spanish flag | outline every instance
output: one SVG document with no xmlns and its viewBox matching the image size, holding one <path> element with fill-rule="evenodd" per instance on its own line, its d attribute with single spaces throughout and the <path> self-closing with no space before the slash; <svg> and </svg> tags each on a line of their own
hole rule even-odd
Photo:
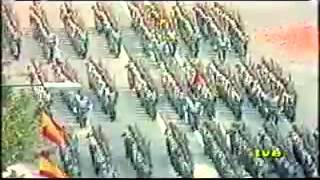
<svg viewBox="0 0 320 180">
<path fill-rule="evenodd" d="M 46 112 L 42 112 L 41 117 L 40 134 L 45 138 L 61 147 L 65 146 L 66 144 L 67 135 L 64 129 L 56 122 L 50 117 L 49 116 Z"/>
<path fill-rule="evenodd" d="M 69 178 L 67 174 L 56 165 L 58 164 L 56 164 L 49 159 L 49 158 L 41 156 L 40 159 L 39 169 L 40 173 L 41 176 L 45 176 L 49 178 Z"/>
</svg>

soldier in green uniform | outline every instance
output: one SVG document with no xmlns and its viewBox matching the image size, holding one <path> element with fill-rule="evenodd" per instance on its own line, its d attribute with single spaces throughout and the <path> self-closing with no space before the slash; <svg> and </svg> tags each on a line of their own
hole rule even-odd
<svg viewBox="0 0 320 180">
<path fill-rule="evenodd" d="M 117 40 L 116 48 L 116 52 L 117 52 L 115 57 L 118 58 L 119 58 L 120 55 L 122 51 L 122 39 L 121 35 L 120 35 Z"/>
<path fill-rule="evenodd" d="M 72 171 L 72 177 L 75 178 L 80 178 L 81 176 L 81 172 L 79 167 L 77 166 L 73 166 Z"/>
<path fill-rule="evenodd" d="M 84 34 L 81 35 L 80 40 L 80 48 L 79 53 L 84 60 L 87 56 L 89 44 L 89 35 L 88 31 L 85 31 Z"/>
<path fill-rule="evenodd" d="M 125 153 L 125 157 L 128 158 L 132 158 L 130 157 L 131 153 L 132 140 L 128 133 L 129 132 L 124 132 L 122 135 L 123 138 L 124 136 L 124 141 Z"/>
</svg>

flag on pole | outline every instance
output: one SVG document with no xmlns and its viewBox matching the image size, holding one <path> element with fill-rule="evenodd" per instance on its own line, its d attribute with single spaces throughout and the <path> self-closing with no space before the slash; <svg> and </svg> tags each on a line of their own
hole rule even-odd
<svg viewBox="0 0 320 180">
<path fill-rule="evenodd" d="M 45 157 L 41 156 L 40 159 L 39 169 L 39 173 L 42 177 L 43 176 L 50 178 L 69 178 L 67 174 L 62 170 L 59 168 L 57 164 L 52 161 L 47 157 Z"/>
<path fill-rule="evenodd" d="M 40 124 L 40 134 L 45 138 L 52 142 L 61 147 L 63 147 L 66 145 L 67 135 L 67 134 L 63 127 L 60 125 L 45 112 L 43 111 L 41 115 Z"/>
</svg>

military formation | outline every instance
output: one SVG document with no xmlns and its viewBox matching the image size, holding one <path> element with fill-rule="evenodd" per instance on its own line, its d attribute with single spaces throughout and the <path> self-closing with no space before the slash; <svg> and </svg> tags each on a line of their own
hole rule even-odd
<svg viewBox="0 0 320 180">
<path fill-rule="evenodd" d="M 89 42 L 89 32 L 85 29 L 83 20 L 78 16 L 80 16 L 79 12 L 73 8 L 71 3 L 64 3 L 60 8 L 60 18 L 62 21 L 64 25 L 65 31 L 66 31 L 75 50 L 78 54 L 80 56 L 84 59 L 87 57 Z"/>
<path fill-rule="evenodd" d="M 45 80 L 43 75 L 41 71 L 39 69 L 35 61 L 32 61 L 32 65 L 28 66 L 30 80 L 30 84 L 33 85 L 38 85 L 36 86 L 32 86 L 32 88 L 33 94 L 36 99 L 38 99 L 40 109 L 41 108 L 50 109 L 50 105 L 52 104 L 51 93 L 50 95 L 49 91 L 44 85 Z"/>
<path fill-rule="evenodd" d="M 22 35 L 20 30 L 19 23 L 15 17 L 15 13 L 10 5 L 3 3 L 1 6 L 2 11 L 1 14 L 2 19 L 3 17 L 2 24 L 2 40 L 3 38 L 2 46 L 8 48 L 9 48 L 11 55 L 18 61 L 21 53 L 21 35 Z"/>
<path fill-rule="evenodd" d="M 222 178 L 265 178 L 274 176 L 283 178 L 296 177 L 318 177 L 319 155 L 319 135 L 317 130 L 306 129 L 294 124 L 296 117 L 297 94 L 290 73 L 288 76 L 276 60 L 263 57 L 259 60 L 251 58 L 248 48 L 249 38 L 245 31 L 243 22 L 238 12 L 230 9 L 219 3 L 197 3 L 191 10 L 178 2 L 170 8 L 155 2 L 147 3 L 127 2 L 131 18 L 131 27 L 141 42 L 145 59 L 138 59 L 128 54 L 130 63 L 126 66 L 129 87 L 136 95 L 145 111 L 154 122 L 159 114 L 159 89 L 164 89 L 164 95 L 182 123 L 189 125 L 192 131 L 201 133 L 204 153 L 213 163 Z M 40 43 L 48 64 L 40 63 L 35 60 L 28 67 L 33 92 L 39 103 L 39 107 L 50 111 L 54 95 L 44 84 L 50 80 L 45 65 L 52 69 L 55 82 L 72 82 L 79 83 L 78 75 L 67 60 L 63 60 L 58 37 L 50 29 L 45 12 L 39 2 L 34 2 L 30 9 L 30 21 L 34 38 Z M 81 20 L 79 12 L 73 8 L 71 3 L 64 3 L 60 9 L 60 18 L 76 52 L 85 61 L 89 87 L 97 98 L 102 109 L 112 122 L 117 119 L 117 102 L 120 95 L 117 89 L 113 78 L 104 66 L 102 61 L 88 55 L 89 43 L 89 33 Z M 111 146 L 101 126 L 95 127 L 90 124 L 92 110 L 96 108 L 91 96 L 82 88 L 77 91 L 61 91 L 60 94 L 79 123 L 81 128 L 89 129 L 88 140 L 93 169 L 97 176 L 103 178 L 113 178 L 119 176 L 112 159 Z M 166 123 L 165 141 L 169 160 L 177 176 L 185 178 L 194 178 L 194 162 L 186 134 L 175 123 L 169 122 Z M 136 125 L 129 125 L 123 135 L 125 155 L 139 178 L 151 178 L 154 170 L 150 149 L 151 144 Z M 122 46 L 128 50 L 122 40 L 120 30 L 110 11 L 110 7 L 98 2 L 92 7 L 96 31 L 105 37 L 110 51 L 117 59 L 120 55 Z M 10 47 L 12 54 L 17 60 L 20 54 L 21 42 L 17 23 L 14 19 L 14 14 L 9 6 L 3 5 L 3 25 L 7 43 Z M 81 177 L 79 157 L 79 139 L 75 134 L 64 149 L 60 149 L 60 155 L 65 171 L 73 177 Z M 254 135 L 245 120 L 245 111 L 248 107 L 257 111 L 263 121 L 258 134 Z M 230 127 L 225 127 L 218 117 L 216 107 L 221 104 L 227 107 L 233 114 L 234 121 Z M 287 153 L 282 158 L 255 158 L 252 152 L 256 149 L 270 149 Z M 156 62 L 161 78 L 161 87 L 157 87 L 145 61 Z M 208 62 L 200 61 L 201 46 L 206 43 L 215 54 Z M 279 121 L 289 121 L 289 134 L 282 133 L 279 127 Z M 235 55 L 236 63 L 231 65 L 225 63 Z M 181 55 L 181 51 L 188 52 Z"/>
<path fill-rule="evenodd" d="M 89 151 L 91 156 L 92 162 L 92 164 L 94 168 L 95 173 L 97 177 L 106 178 L 114 178 L 118 177 L 117 171 L 112 161 L 112 157 L 110 143 L 109 141 L 103 132 L 103 131 L 100 124 L 98 127 L 91 126 L 91 130 L 87 137 L 89 138 Z"/>
<path fill-rule="evenodd" d="M 125 156 L 128 160 L 136 172 L 136 177 L 139 178 L 150 178 L 152 174 L 152 168 L 153 168 L 150 149 L 151 144 L 149 140 L 148 142 L 145 137 L 142 134 L 140 130 L 137 126 L 138 125 L 128 125 L 128 129 L 122 134 L 123 139 L 124 137 Z"/>
<path fill-rule="evenodd" d="M 109 116 L 110 120 L 112 121 L 116 120 L 116 106 L 118 97 L 118 93 L 114 85 L 114 83 L 110 74 L 106 69 L 102 68 L 101 61 L 99 64 L 95 62 L 91 57 L 87 63 L 87 70 L 89 81 L 89 87 L 93 90 L 94 90 L 95 94 L 98 98 L 98 99 L 101 103 L 101 107 L 105 113 Z"/>
<path fill-rule="evenodd" d="M 173 7 L 173 20 L 176 24 L 176 31 L 177 35 L 181 38 L 182 42 L 186 44 L 188 49 L 190 53 L 190 57 L 197 58 L 198 58 L 200 50 L 200 42 L 201 36 L 199 28 L 195 26 L 193 26 L 192 15 L 193 14 L 188 13 L 178 2 L 177 5 Z"/>
<path fill-rule="evenodd" d="M 129 10 L 132 17 L 132 27 L 141 38 L 145 54 L 157 63 L 162 77 L 161 81 L 169 100 L 181 119 L 190 124 L 193 130 L 199 129 L 199 124 L 214 123 L 205 121 L 201 122 L 204 116 L 208 115 L 210 121 L 215 120 L 215 106 L 218 100 L 225 104 L 232 112 L 236 120 L 240 122 L 227 131 L 221 131 L 222 125 L 210 126 L 205 124 L 202 130 L 206 153 L 218 167 L 220 175 L 226 177 L 269 177 L 271 173 L 281 177 L 298 177 L 302 174 L 309 177 L 315 176 L 317 160 L 307 153 L 308 145 L 300 145 L 299 152 L 291 155 L 296 158 L 289 162 L 289 156 L 278 161 L 272 160 L 255 159 L 250 155 L 253 149 L 265 148 L 277 149 L 285 152 L 294 147 L 281 146 L 286 138 L 281 136 L 276 127 L 280 119 L 285 119 L 294 123 L 297 96 L 290 75 L 285 75 L 282 69 L 273 59 L 269 60 L 261 57 L 261 63 L 253 63 L 247 51 L 248 37 L 244 31 L 242 22 L 237 13 L 230 11 L 216 3 L 212 6 L 206 5 L 198 5 L 193 10 L 197 14 L 197 20 L 206 19 L 207 24 L 199 24 L 195 27 L 187 28 L 195 25 L 182 7 L 178 4 L 172 10 L 177 17 L 166 21 L 167 27 L 160 22 L 168 17 L 156 3 L 145 5 L 134 3 L 129 3 Z M 217 57 L 212 59 L 210 63 L 205 68 L 191 60 L 192 54 L 184 58 L 190 61 L 181 62 L 170 53 L 170 42 L 165 38 L 167 34 L 176 34 L 175 39 L 188 40 L 187 46 L 192 47 L 197 47 L 197 40 L 190 42 L 198 36 L 197 28 L 201 28 L 201 35 L 209 37 L 210 43 L 217 52 Z M 264 130 L 259 135 L 264 143 L 260 146 L 261 142 L 253 140 L 252 135 L 246 129 L 246 125 L 242 122 L 244 106 L 250 105 L 257 109 L 264 121 Z M 225 66 L 226 52 L 234 54 L 240 59 L 235 67 Z M 170 26 L 172 22 L 180 22 L 181 26 L 175 25 L 177 34 Z M 312 167 L 309 173 L 306 167 Z M 191 53 L 197 54 L 196 48 Z M 218 149 L 213 153 L 210 149 Z"/>
<path fill-rule="evenodd" d="M 30 21 L 30 25 L 32 26 L 34 40 L 35 38 L 41 45 L 41 47 L 45 57 L 50 61 L 48 62 L 52 62 L 55 60 L 60 60 L 62 55 L 60 50 L 59 47 L 58 36 L 53 33 L 52 32 L 49 26 L 45 12 L 42 7 L 38 2 L 33 2 L 33 6 L 30 6 L 30 13 L 29 17 Z"/>
<path fill-rule="evenodd" d="M 179 177 L 186 178 L 192 178 L 194 174 L 194 164 L 193 160 L 192 155 L 189 148 L 189 143 L 185 133 L 181 132 L 181 130 L 174 124 L 170 122 L 167 126 L 168 126 L 165 133 L 166 137 L 166 144 L 167 150 L 170 160 L 170 162 L 173 168 Z"/>
<path fill-rule="evenodd" d="M 153 121 L 156 120 L 156 114 L 157 116 L 156 108 L 158 100 L 158 93 L 152 81 L 151 79 L 150 81 L 150 76 L 147 75 L 147 71 L 142 67 L 144 66 L 138 66 L 141 65 L 138 61 L 135 61 L 132 57 L 131 59 L 126 67 L 127 67 L 128 79 L 129 87 L 133 90 L 135 91 L 136 95 L 140 101 L 142 107 L 144 107 L 145 111 Z"/>
<path fill-rule="evenodd" d="M 79 139 L 77 135 L 73 135 L 73 137 L 69 137 L 70 140 L 67 143 L 66 147 L 64 148 L 59 147 L 59 151 L 60 159 L 62 163 L 64 171 L 69 175 L 72 177 L 81 177 L 80 159 L 79 144 Z"/>
<path fill-rule="evenodd" d="M 122 39 L 118 28 L 116 22 L 110 14 L 108 8 L 108 6 L 106 6 L 98 2 L 93 6 L 92 5 L 92 9 L 94 13 L 94 17 L 95 27 L 98 33 L 104 35 L 108 44 L 110 48 L 110 53 L 115 55 L 115 58 L 118 58 L 121 52 Z"/>
<path fill-rule="evenodd" d="M 80 124 L 80 128 L 84 128 L 90 125 L 90 120 L 93 107 L 93 104 L 91 100 L 81 92 L 81 90 L 76 91 L 78 92 L 73 91 L 69 91 L 68 94 L 64 94 L 64 92 L 62 91 L 60 92 L 63 99 L 67 105 L 69 109 L 76 117 L 77 122 Z"/>
<path fill-rule="evenodd" d="M 244 25 L 240 15 L 238 11 L 233 10 L 226 7 L 217 2 L 212 3 L 199 3 L 193 8 L 196 18 L 196 23 L 200 30 L 203 35 L 210 40 L 214 50 L 219 50 L 219 59 L 225 61 L 227 51 L 236 53 L 240 58 L 245 57 L 247 53 L 249 39 L 248 35 L 244 30 Z"/>
</svg>

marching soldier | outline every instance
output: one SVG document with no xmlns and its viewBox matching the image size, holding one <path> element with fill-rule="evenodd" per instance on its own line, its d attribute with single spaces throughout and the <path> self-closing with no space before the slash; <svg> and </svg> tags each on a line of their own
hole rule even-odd
<svg viewBox="0 0 320 180">
<path fill-rule="evenodd" d="M 92 164 L 96 168 L 95 166 L 96 162 L 96 156 L 95 158 L 97 151 L 97 145 L 95 140 L 93 136 L 94 135 L 89 135 L 89 151 L 91 156 Z"/>
<path fill-rule="evenodd" d="M 111 88 L 109 98 L 108 108 L 109 110 L 111 122 L 113 122 L 116 118 L 116 114 L 115 107 L 117 102 L 118 92 L 117 92 Z"/>
<path fill-rule="evenodd" d="M 227 51 L 229 48 L 229 39 L 227 38 L 227 34 L 225 33 L 222 35 L 223 36 L 218 39 L 220 40 L 219 47 L 219 59 L 224 63 L 226 59 L 226 55 Z"/>
<path fill-rule="evenodd" d="M 131 67 L 130 68 L 130 64 L 129 64 L 126 66 L 127 70 L 127 75 L 129 87 L 130 89 L 134 89 L 135 85 L 135 80 L 133 71 Z"/>
<path fill-rule="evenodd" d="M 11 45 L 14 46 L 10 49 L 12 50 L 11 52 L 14 56 L 16 60 L 20 60 L 19 59 L 21 52 L 21 36 L 19 34 L 21 33 L 17 32 L 14 32 L 12 40 L 13 40 L 13 44 Z"/>
<path fill-rule="evenodd" d="M 55 60 L 61 60 L 61 51 L 58 47 L 59 43 L 58 37 L 54 34 L 50 34 L 49 37 L 48 41 L 49 51 L 49 62 L 53 62 Z"/>
<path fill-rule="evenodd" d="M 121 52 L 122 40 L 122 39 L 119 29 L 116 29 L 115 32 L 114 36 L 116 44 L 115 50 L 116 52 L 116 58 L 119 58 Z"/>
<path fill-rule="evenodd" d="M 231 148 L 231 152 L 233 155 L 237 155 L 239 152 L 237 151 L 238 149 L 236 145 L 239 139 L 238 129 L 237 131 L 236 127 L 231 128 L 233 129 L 228 130 L 226 134 L 229 134 L 230 144 Z"/>
<path fill-rule="evenodd" d="M 80 152 L 79 151 L 79 140 L 78 135 L 74 134 L 74 135 L 71 142 L 71 147 L 73 148 L 73 152 L 75 152 L 78 156 Z"/>
<path fill-rule="evenodd" d="M 138 131 L 138 129 L 135 129 L 130 125 L 129 124 L 128 129 L 125 133 L 122 134 L 122 137 L 126 138 L 124 140 L 126 151 L 126 157 L 129 158 L 129 159 L 137 173 L 137 177 L 145 177 L 151 175 L 151 170 L 150 168 L 152 167 L 150 160 L 150 155 L 147 154 L 151 152 L 148 150 L 148 146 L 146 146 L 144 138 Z"/>
<path fill-rule="evenodd" d="M 89 44 L 89 35 L 88 31 L 84 31 L 86 32 L 78 32 L 80 36 L 79 42 L 80 40 L 80 46 L 79 53 L 84 60 L 87 56 Z"/>
<path fill-rule="evenodd" d="M 13 17 L 10 18 L 10 15 L 4 11 L 2 15 L 4 16 L 4 19 L 3 24 L 5 27 L 3 32 L 4 32 L 6 37 L 10 37 L 8 39 L 10 47 L 11 54 L 15 57 L 16 60 L 18 60 L 21 52 L 21 35 L 17 28 L 16 24 L 15 26 L 16 21 L 12 19 Z M 6 8 L 8 7 L 3 7 Z"/>
<path fill-rule="evenodd" d="M 194 51 L 193 56 L 194 58 L 198 58 L 198 56 L 200 49 L 200 43 L 201 37 L 200 33 L 198 29 L 197 28 L 193 35 L 192 39 L 193 43 L 192 42 L 193 46 L 193 53 Z"/>
<path fill-rule="evenodd" d="M 191 110 L 192 114 L 192 130 L 194 131 L 199 129 L 200 118 L 202 114 L 202 106 L 197 97 L 196 99 L 195 97 L 194 104 Z"/>
<path fill-rule="evenodd" d="M 132 137 L 130 135 L 128 131 L 127 131 L 122 134 L 122 138 L 123 136 L 124 138 L 125 154 L 126 158 L 131 159 L 131 153 L 132 149 L 131 149 L 133 141 L 132 142 Z"/>
</svg>

